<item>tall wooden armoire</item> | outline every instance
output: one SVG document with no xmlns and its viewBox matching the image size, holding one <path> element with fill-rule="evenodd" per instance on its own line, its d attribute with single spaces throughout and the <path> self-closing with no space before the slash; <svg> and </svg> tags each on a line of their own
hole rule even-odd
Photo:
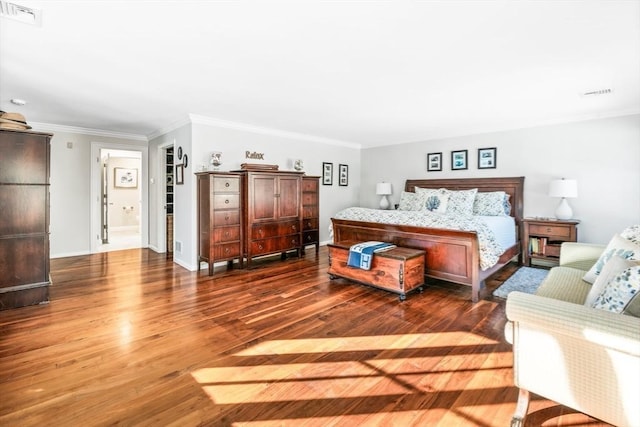
<svg viewBox="0 0 640 427">
<path fill-rule="evenodd" d="M 49 301 L 50 272 L 49 243 L 49 212 L 50 146 L 51 134 L 14 130 L 0 129 L 0 310 L 44 303 Z"/>
</svg>

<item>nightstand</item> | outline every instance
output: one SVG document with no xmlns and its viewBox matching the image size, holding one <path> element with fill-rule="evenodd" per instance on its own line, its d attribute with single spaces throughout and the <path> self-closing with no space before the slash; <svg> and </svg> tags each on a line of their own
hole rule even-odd
<svg viewBox="0 0 640 427">
<path fill-rule="evenodd" d="M 577 226 L 580 221 L 576 220 L 560 220 L 544 218 L 525 218 L 522 222 L 523 231 L 522 250 L 523 264 L 530 267 L 532 259 L 536 259 L 557 264 L 559 261 L 560 251 L 560 247 L 563 242 L 577 242 Z"/>
</svg>

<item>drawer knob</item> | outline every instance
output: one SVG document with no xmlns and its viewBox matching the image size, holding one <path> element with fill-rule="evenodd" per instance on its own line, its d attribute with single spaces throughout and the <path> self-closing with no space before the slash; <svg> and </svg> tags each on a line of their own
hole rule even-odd
<svg viewBox="0 0 640 427">
<path fill-rule="evenodd" d="M 307 238 L 308 242 L 309 241 L 312 239 L 310 235 L 308 235 Z"/>
<path fill-rule="evenodd" d="M 225 217 L 225 221 L 229 221 L 230 218 L 227 214 Z"/>
<path fill-rule="evenodd" d="M 229 202 L 229 199 L 226 199 L 225 202 L 225 204 L 229 204 L 230 200 Z"/>
<path fill-rule="evenodd" d="M 225 187 L 229 187 L 230 185 L 229 181 L 228 183 L 227 181 L 225 184 Z"/>
<path fill-rule="evenodd" d="M 225 248 L 225 253 L 229 253 L 230 251 L 230 249 L 229 248 Z"/>
<path fill-rule="evenodd" d="M 259 250 L 262 250 L 263 249 L 263 245 L 261 244 L 259 244 L 258 247 Z"/>
<path fill-rule="evenodd" d="M 227 231 L 224 233 L 226 238 L 227 237 L 229 236 L 229 232 Z"/>
</svg>

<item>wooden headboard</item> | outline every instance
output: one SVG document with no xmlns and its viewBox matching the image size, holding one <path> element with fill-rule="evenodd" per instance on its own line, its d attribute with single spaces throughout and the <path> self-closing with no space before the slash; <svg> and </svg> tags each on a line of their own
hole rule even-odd
<svg viewBox="0 0 640 427">
<path fill-rule="evenodd" d="M 510 195 L 510 203 L 512 207 L 510 215 L 514 217 L 518 225 L 523 217 L 523 195 L 524 177 L 501 177 L 499 178 L 478 178 L 456 179 L 407 179 L 405 185 L 405 191 L 414 192 L 415 187 L 426 188 L 446 188 L 452 190 L 463 190 L 477 188 L 479 192 L 503 191 Z"/>
</svg>

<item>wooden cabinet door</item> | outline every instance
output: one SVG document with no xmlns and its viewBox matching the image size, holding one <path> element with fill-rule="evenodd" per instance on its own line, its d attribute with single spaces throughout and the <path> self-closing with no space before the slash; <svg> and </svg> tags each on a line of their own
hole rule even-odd
<svg viewBox="0 0 640 427">
<path fill-rule="evenodd" d="M 300 217 L 300 178 L 296 176 L 292 177 L 279 177 L 279 188 L 278 194 L 279 206 L 278 219 L 295 219 Z"/>
<path fill-rule="evenodd" d="M 275 197 L 277 189 L 277 177 L 270 175 L 251 175 L 249 186 L 250 184 L 249 196 L 251 199 L 249 202 L 250 222 L 257 221 L 270 221 L 278 219 L 277 212 L 277 198 Z"/>
</svg>

